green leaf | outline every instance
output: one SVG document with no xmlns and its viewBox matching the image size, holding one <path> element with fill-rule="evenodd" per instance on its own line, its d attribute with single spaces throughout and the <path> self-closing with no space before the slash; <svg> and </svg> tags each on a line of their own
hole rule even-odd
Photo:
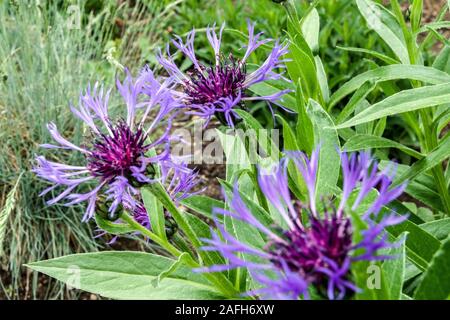
<svg viewBox="0 0 450 320">
<path fill-rule="evenodd" d="M 362 291 L 355 294 L 355 300 L 370 300 L 389 299 L 389 293 L 385 276 L 384 271 L 379 261 L 373 261 L 362 260 L 352 263 L 352 272 L 354 276 L 356 286 L 362 289 Z M 350 209 L 358 194 L 359 193 L 355 191 L 351 193 L 346 206 L 346 210 L 351 214 L 352 220 L 352 226 L 354 230 L 353 235 L 353 243 L 358 243 L 363 240 L 362 232 L 368 228 L 367 223 L 362 219 L 362 215 L 366 212 L 378 195 L 377 191 L 371 190 L 358 207 L 354 210 Z M 355 256 L 359 255 L 359 251 L 365 251 L 362 249 L 357 249 Z"/>
<path fill-rule="evenodd" d="M 162 279 L 166 278 L 173 273 L 181 266 L 191 259 L 190 255 L 186 252 L 183 252 L 173 264 L 169 266 L 169 268 L 161 272 L 156 278 L 152 280 L 152 283 L 154 287 L 158 287 Z"/>
<path fill-rule="evenodd" d="M 308 45 L 312 52 L 318 51 L 319 47 L 319 42 L 320 20 L 318 12 L 314 7 L 309 13 L 309 14 L 303 17 L 301 23 L 301 30 L 306 42 L 308 43 Z"/>
<path fill-rule="evenodd" d="M 423 4 L 423 0 L 414 0 L 412 6 L 410 18 L 411 24 L 411 30 L 414 34 L 420 27 L 420 25 L 422 16 Z"/>
<path fill-rule="evenodd" d="M 170 212 L 175 221 L 183 232 L 196 248 L 200 247 L 201 244 L 191 227 L 186 221 L 182 213 L 178 209 L 172 200 L 163 186 L 159 183 L 150 183 L 146 187 L 158 200 L 164 207 L 166 209 Z"/>
<path fill-rule="evenodd" d="M 382 266 L 384 273 L 384 277 L 389 295 L 390 300 L 400 300 L 401 298 L 403 284 L 403 280 L 405 275 L 406 255 L 405 250 L 405 240 L 407 236 L 406 232 L 400 235 L 396 240 L 396 242 L 403 241 L 402 245 L 390 249 L 386 254 L 395 258 L 387 260 L 382 264 Z"/>
<path fill-rule="evenodd" d="M 304 12 L 304 18 L 300 21 L 296 18 L 292 19 L 290 16 L 288 19 L 288 35 L 292 43 L 295 43 L 301 51 L 302 51 L 313 61 L 314 56 L 310 46 L 305 38 L 304 34 L 301 29 L 302 20 L 307 17 L 312 10 L 314 10 L 314 3 L 308 10 Z M 317 3 L 318 0 L 316 0 L 316 5 Z"/>
<path fill-rule="evenodd" d="M 223 202 L 204 195 L 193 195 L 189 197 L 181 200 L 181 204 L 192 210 L 205 216 L 212 219 L 212 213 L 214 208 L 223 208 L 224 204 Z"/>
<path fill-rule="evenodd" d="M 284 150 L 289 151 L 295 151 L 302 150 L 297 143 L 296 135 L 294 133 L 291 126 L 284 118 L 279 115 L 276 115 L 278 119 L 280 119 L 282 124 L 283 132 L 283 136 Z M 289 184 L 291 188 L 295 193 L 300 195 L 300 199 L 304 199 L 303 195 L 306 194 L 306 187 L 302 177 L 295 164 L 291 161 L 287 165 L 289 176 L 291 178 L 293 183 Z"/>
<path fill-rule="evenodd" d="M 398 185 L 402 183 L 407 180 L 411 180 L 421 173 L 423 173 L 442 163 L 446 159 L 450 156 L 450 136 L 445 137 L 437 147 L 431 152 L 427 156 L 413 164 L 407 171 L 400 175 L 396 177 L 394 181 L 394 185 Z"/>
<path fill-rule="evenodd" d="M 147 187 L 141 188 L 141 193 L 146 210 L 150 220 L 151 226 L 152 231 L 156 234 L 163 239 L 167 239 L 166 235 L 164 211 L 160 203 L 156 197 L 152 193 Z"/>
<path fill-rule="evenodd" d="M 327 77 L 323 64 L 319 56 L 315 56 L 314 58 L 316 66 L 318 83 L 321 91 L 321 95 L 323 98 L 324 103 L 328 103 L 330 98 L 329 95 L 330 95 Z"/>
<path fill-rule="evenodd" d="M 135 231 L 135 229 L 128 224 L 120 223 L 116 223 L 109 220 L 105 219 L 98 214 L 95 215 L 95 220 L 98 227 L 107 232 L 114 235 L 118 235 L 130 233 Z"/>
<path fill-rule="evenodd" d="M 425 223 L 420 225 L 421 228 L 432 235 L 439 240 L 445 240 L 450 233 L 450 218 L 443 218 L 445 219 L 441 219 Z"/>
<path fill-rule="evenodd" d="M 435 117 L 433 120 L 433 126 L 435 129 L 436 127 L 435 132 L 440 133 L 450 122 L 450 104 L 446 104 L 438 107 L 435 113 Z"/>
<path fill-rule="evenodd" d="M 450 21 L 434 21 L 436 22 L 431 22 L 423 25 L 420 29 L 416 31 L 416 34 L 418 34 L 426 32 L 430 32 L 434 34 L 434 36 L 443 43 L 448 45 L 449 44 L 449 40 L 443 35 L 439 34 L 439 29 L 448 29 L 450 26 Z M 423 49 L 424 45 L 422 42 L 421 46 Z M 427 44 L 427 42 L 424 43 Z"/>
<path fill-rule="evenodd" d="M 313 56 L 309 52 L 305 52 L 300 46 L 302 46 L 297 42 L 302 38 L 299 34 L 296 38 L 291 40 L 289 47 L 289 53 L 286 55 L 287 59 L 291 59 L 286 64 L 287 69 L 291 79 L 296 83 L 300 81 L 302 88 L 304 94 L 307 99 L 312 98 L 318 99 L 318 89 L 317 72 Z"/>
<path fill-rule="evenodd" d="M 300 150 L 296 140 L 296 136 L 293 131 L 291 126 L 282 116 L 277 114 L 276 117 L 281 120 L 283 131 L 283 135 L 284 149 L 287 150 Z"/>
<path fill-rule="evenodd" d="M 225 154 L 227 163 L 226 168 L 226 181 L 233 181 L 238 178 L 237 174 L 240 170 L 245 169 L 251 169 L 251 163 L 246 149 L 242 140 L 237 136 L 227 134 L 217 131 Z"/>
<path fill-rule="evenodd" d="M 449 74 L 450 74 L 450 46 L 446 45 L 442 50 L 438 56 L 436 58 L 433 64 L 433 67 L 437 69 L 445 72 Z"/>
<path fill-rule="evenodd" d="M 426 207 L 422 206 L 417 206 L 416 203 L 412 202 L 402 202 L 402 205 L 410 210 L 408 219 L 413 222 L 417 224 L 422 224 L 426 222 L 433 221 L 434 221 L 434 216 L 432 211 Z"/>
<path fill-rule="evenodd" d="M 337 126 L 336 128 L 345 128 L 368 122 L 388 116 L 434 106 L 447 103 L 450 103 L 450 83 L 442 84 L 417 88 L 408 90 L 404 90 L 385 99 L 371 106 L 351 119 Z"/>
<path fill-rule="evenodd" d="M 422 272 L 415 264 L 408 260 L 406 260 L 404 282 L 406 282 L 414 278 L 422 273 Z"/>
<path fill-rule="evenodd" d="M 269 213 L 257 203 L 249 198 L 248 196 L 239 191 L 239 195 L 246 206 L 253 215 L 256 218 L 263 224 L 268 227 L 274 222 Z M 221 179 L 219 179 L 220 184 L 224 189 L 228 197 L 233 198 L 233 185 Z"/>
<path fill-rule="evenodd" d="M 256 119 L 249 113 L 243 110 L 236 110 L 236 113 L 242 118 L 248 129 L 251 129 L 255 131 L 258 140 L 258 144 L 261 149 L 269 156 L 274 159 L 279 159 L 280 152 L 278 147 L 276 143 L 272 139 L 272 137 L 267 135 L 267 129 L 263 128 L 259 121 Z"/>
<path fill-rule="evenodd" d="M 340 157 L 337 151 L 340 146 L 339 140 L 337 132 L 333 127 L 334 126 L 333 121 L 326 111 L 315 100 L 309 100 L 307 108 L 307 112 L 313 124 L 314 129 L 315 143 L 316 147 L 320 145 L 318 171 L 317 170 L 316 191 L 316 200 L 320 202 L 320 196 L 334 193 L 339 176 L 340 168 Z"/>
<path fill-rule="evenodd" d="M 301 150 L 306 152 L 310 155 L 314 147 L 314 131 L 312 123 L 307 113 L 305 100 L 300 82 L 296 86 L 296 97 L 298 113 L 298 117 L 296 127 L 296 139 Z"/>
<path fill-rule="evenodd" d="M 405 243 L 407 252 L 407 257 L 418 267 L 423 271 L 426 270 L 431 260 L 433 255 L 438 249 L 440 245 L 440 241 L 415 224 L 408 220 L 398 225 L 388 227 L 387 230 L 393 237 L 397 238 L 404 232 L 408 232 L 408 236 Z M 386 212 L 385 209 L 381 212 Z"/>
<path fill-rule="evenodd" d="M 249 129 L 258 130 L 264 129 L 259 121 L 255 118 L 249 113 L 244 110 L 240 109 L 235 109 L 236 113 L 241 117 Z"/>
<path fill-rule="evenodd" d="M 414 297 L 416 299 L 439 300 L 447 299 L 450 294 L 450 234 L 433 257 L 429 267 L 423 275 L 423 278 L 415 292 Z"/>
<path fill-rule="evenodd" d="M 386 25 L 382 19 L 383 15 L 385 9 L 380 5 L 368 0 L 357 0 L 356 3 L 361 13 L 365 19 L 369 27 L 375 31 L 386 43 L 392 50 L 400 60 L 404 64 L 409 64 L 409 58 L 408 51 L 404 42 L 404 39 L 398 37 L 394 30 L 393 30 L 387 25 Z M 396 25 L 395 27 L 400 30 L 400 26 Z"/>
<path fill-rule="evenodd" d="M 380 137 L 382 136 L 386 128 L 387 118 L 385 117 L 377 121 L 377 122 L 374 129 L 373 130 L 373 135 Z M 405 149 L 406 154 L 407 153 L 406 150 L 408 149 Z M 409 149 L 409 151 L 412 150 L 414 149 Z"/>
<path fill-rule="evenodd" d="M 368 54 L 379 59 L 383 61 L 387 64 L 397 64 L 400 63 L 396 60 L 388 56 L 383 54 L 376 51 L 371 50 L 362 48 L 348 47 L 344 47 L 336 46 L 336 48 L 352 52 L 355 52 Z"/>
<path fill-rule="evenodd" d="M 368 81 L 363 84 L 355 93 L 350 99 L 346 106 L 342 109 L 337 117 L 336 122 L 341 123 L 349 117 L 355 110 L 359 109 L 361 105 L 368 104 L 367 100 L 364 99 L 374 90 L 377 85 L 374 81 Z"/>
<path fill-rule="evenodd" d="M 188 268 L 180 266 L 174 270 L 160 281 L 159 286 L 155 287 L 153 281 L 163 273 L 171 268 L 176 262 L 175 260 L 160 256 L 147 253 L 122 251 L 89 253 L 70 255 L 54 259 L 30 263 L 26 266 L 32 269 L 48 275 L 73 287 L 114 299 L 218 299 L 223 298 L 201 275 L 193 272 Z"/>
<path fill-rule="evenodd" d="M 370 123 L 366 123 L 362 124 L 356 126 L 355 129 L 356 134 L 371 134 L 374 122 Z M 359 114 L 365 110 L 370 107 L 370 103 L 366 100 L 364 99 L 357 104 L 355 110 L 355 115 Z"/>
<path fill-rule="evenodd" d="M 419 159 L 423 157 L 423 155 L 415 150 L 405 146 L 399 143 L 389 139 L 377 136 L 366 134 L 356 134 L 348 139 L 343 147 L 346 151 L 350 152 L 362 150 L 384 148 L 395 148 L 401 150 L 407 154 Z"/>
<path fill-rule="evenodd" d="M 392 210 L 398 214 L 407 216 L 408 220 L 417 225 L 422 224 L 426 222 L 427 221 L 422 218 L 422 216 L 417 215 L 417 207 L 412 208 L 411 203 L 404 202 L 400 202 L 399 200 L 394 200 L 388 204 L 387 207 Z"/>
<path fill-rule="evenodd" d="M 192 228 L 196 235 L 200 239 L 211 239 L 211 227 L 203 221 L 197 217 L 188 213 L 184 213 L 184 215 L 189 224 Z M 202 251 L 202 256 L 205 263 L 209 265 L 216 265 L 225 264 L 224 260 L 221 255 L 217 252 L 213 251 Z"/>
<path fill-rule="evenodd" d="M 372 81 L 379 83 L 391 80 L 404 79 L 408 79 L 415 80 L 430 84 L 441 84 L 450 82 L 450 75 L 445 72 L 438 70 L 434 68 L 416 65 L 403 65 L 393 65 L 380 67 L 361 74 L 353 78 L 347 82 L 334 93 L 330 99 L 329 108 L 330 109 L 346 96 L 360 88 L 365 82 Z"/>
<path fill-rule="evenodd" d="M 414 179 L 408 182 L 405 192 L 416 199 L 433 208 L 439 211 L 444 211 L 442 202 L 439 194 L 436 189 L 435 180 L 430 175 L 422 173 L 417 175 Z M 395 164 L 389 161 L 381 161 L 379 166 L 382 171 L 385 168 L 389 165 L 392 166 L 393 164 L 396 168 L 396 176 L 400 176 L 404 174 L 410 169 L 409 165 Z"/>
</svg>

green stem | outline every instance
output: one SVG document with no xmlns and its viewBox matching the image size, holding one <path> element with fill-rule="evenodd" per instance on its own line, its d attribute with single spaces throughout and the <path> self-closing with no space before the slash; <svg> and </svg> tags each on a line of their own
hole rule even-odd
<svg viewBox="0 0 450 320">
<path fill-rule="evenodd" d="M 394 12 L 400 25 L 405 41 L 409 57 L 410 62 L 412 65 L 416 64 L 418 56 L 417 48 L 415 44 L 415 40 L 410 29 L 409 29 L 403 16 L 402 10 L 397 0 L 391 0 L 391 5 Z"/>
<path fill-rule="evenodd" d="M 172 238 L 174 243 L 182 250 L 189 253 L 194 257 L 195 257 L 195 252 L 193 252 L 193 251 L 186 242 L 184 238 L 178 233 L 180 232 L 176 232 L 173 236 Z"/>
<path fill-rule="evenodd" d="M 174 203 L 167 193 L 164 187 L 159 183 L 153 183 L 146 186 L 170 213 L 180 229 L 186 236 L 195 248 L 199 248 L 202 245 L 195 232 Z M 221 273 L 205 273 L 204 276 L 206 277 L 225 293 L 229 296 L 235 296 L 237 292 L 230 281 Z M 199 250 L 198 254 L 203 261 L 210 262 L 208 256 L 203 252 Z M 193 268 L 199 268 L 200 266 L 196 261 L 197 265 Z"/>
<path fill-rule="evenodd" d="M 143 234 L 166 250 L 174 256 L 177 257 L 179 256 L 183 253 L 180 251 L 172 245 L 167 241 L 161 238 L 134 220 L 131 216 L 124 212 L 123 212 L 120 217 L 120 218 L 126 222 L 137 231 L 138 231 Z"/>
<path fill-rule="evenodd" d="M 423 150 L 426 155 L 438 146 L 438 141 L 437 137 L 433 132 L 432 121 L 428 110 L 420 110 L 420 114 L 422 119 L 425 142 L 423 146 Z M 450 215 L 450 195 L 446 183 L 444 172 L 441 164 L 437 165 L 431 169 L 432 174 L 437 184 L 438 191 L 441 197 L 445 212 L 448 215 Z"/>
<path fill-rule="evenodd" d="M 259 186 L 258 181 L 258 171 L 256 165 L 253 165 L 252 168 L 252 179 L 255 186 L 256 186 L 255 189 L 258 200 L 258 201 L 265 211 L 269 212 L 269 208 L 267 200 Z"/>
<path fill-rule="evenodd" d="M 443 203 L 444 208 L 446 211 L 445 213 L 450 216 L 450 197 L 446 183 L 445 178 L 444 172 L 442 167 L 440 163 L 439 165 L 438 165 L 432 169 L 432 173 L 434 178 L 437 182 L 437 184 L 438 190 L 441 195 Z"/>
<path fill-rule="evenodd" d="M 197 237 L 194 231 L 168 195 L 164 187 L 159 183 L 153 183 L 147 186 L 147 187 L 170 213 L 180 229 L 184 232 L 189 240 L 194 246 L 196 248 L 200 247 L 201 243 Z"/>
</svg>

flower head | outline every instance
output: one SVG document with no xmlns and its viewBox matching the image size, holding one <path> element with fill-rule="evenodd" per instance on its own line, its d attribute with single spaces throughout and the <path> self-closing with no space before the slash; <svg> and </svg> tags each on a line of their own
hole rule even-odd
<svg viewBox="0 0 450 320">
<path fill-rule="evenodd" d="M 174 46 L 182 52 L 193 64 L 192 70 L 186 73 L 182 72 L 175 63 L 167 45 L 167 58 L 160 53 L 158 59 L 169 75 L 175 79 L 181 88 L 176 94 L 180 96 L 184 104 L 191 107 L 191 113 L 203 118 L 208 122 L 214 114 L 225 124 L 233 126 L 239 117 L 235 111 L 246 100 L 261 100 L 276 104 L 281 97 L 290 90 L 283 90 L 271 95 L 255 97 L 247 96 L 247 89 L 257 83 L 269 80 L 277 80 L 283 77 L 275 70 L 285 68 L 283 57 L 287 52 L 287 47 L 275 42 L 271 52 L 261 66 L 251 73 L 247 71 L 247 61 L 250 55 L 259 47 L 273 41 L 269 39 L 260 39 L 263 33 L 254 34 L 254 24 L 248 22 L 249 41 L 244 56 L 240 59 L 235 57 L 231 54 L 225 56 L 220 49 L 224 24 L 221 28 L 218 35 L 215 31 L 215 24 L 212 28 L 208 27 L 206 32 L 208 40 L 214 51 L 215 61 L 209 65 L 202 64 L 196 57 L 194 47 L 195 29 L 189 33 L 185 42 L 178 36 L 173 42 Z"/>
<path fill-rule="evenodd" d="M 271 172 L 260 172 L 258 182 L 262 192 L 279 214 L 287 227 L 276 226 L 264 224 L 255 217 L 245 204 L 236 185 L 232 198 L 228 199 L 230 210 L 216 209 L 215 220 L 224 241 L 215 233 L 212 239 L 203 239 L 207 245 L 202 249 L 218 251 L 228 260 L 228 264 L 211 266 L 203 270 L 208 272 L 221 271 L 241 267 L 246 267 L 255 280 L 263 287 L 249 292 L 271 298 L 289 299 L 308 298 L 310 286 L 314 287 L 319 294 L 330 299 L 342 299 L 359 290 L 352 280 L 351 267 L 354 262 L 361 260 L 372 261 L 393 258 L 379 253 L 380 249 L 390 248 L 396 245 L 386 240 L 385 228 L 402 222 L 407 218 L 393 213 L 381 214 L 381 208 L 400 195 L 404 189 L 404 185 L 392 187 L 392 177 L 387 170 L 379 172 L 375 160 L 367 153 L 341 154 L 343 181 L 343 191 L 339 204 L 335 206 L 332 199 L 322 197 L 323 205 L 316 205 L 316 181 L 318 165 L 318 150 L 309 158 L 300 152 L 292 152 Z M 238 240 L 227 232 L 219 222 L 218 214 L 230 216 L 250 224 L 266 237 L 266 245 L 262 248 L 256 248 Z M 287 165 L 289 161 L 293 161 L 301 174 L 308 190 L 309 202 L 305 204 L 292 197 L 288 186 Z M 355 243 L 352 213 L 360 207 L 361 203 L 370 199 L 367 195 L 375 188 L 379 190 L 376 198 L 361 215 L 361 219 L 367 226 L 359 236 L 361 240 Z M 351 193 L 355 196 L 355 200 L 349 203 Z M 243 254 L 254 258 L 243 259 Z"/>
<path fill-rule="evenodd" d="M 87 201 L 88 205 L 83 220 L 92 217 L 95 211 L 97 199 L 101 198 L 109 203 L 109 211 L 112 215 L 122 203 L 134 203 L 134 198 L 138 193 L 137 187 L 144 183 L 150 183 L 154 181 L 155 166 L 160 165 L 170 167 L 172 162 L 168 150 L 168 136 L 170 125 L 170 118 L 166 120 L 169 124 L 163 133 L 150 142 L 150 136 L 156 127 L 173 110 L 179 106 L 177 100 L 173 98 L 170 88 L 173 82 L 170 78 L 160 84 L 150 69 L 145 68 L 137 78 L 133 79 L 128 71 L 124 82 L 117 81 L 117 88 L 125 103 L 127 112 L 125 119 L 112 119 L 109 114 L 109 99 L 111 90 L 106 91 L 96 83 L 93 89 L 89 86 L 86 91 L 80 95 L 78 108 L 70 107 L 73 114 L 84 122 L 90 130 L 90 136 L 83 145 L 77 146 L 63 137 L 54 123 L 47 124 L 48 129 L 56 144 L 46 144 L 42 147 L 65 149 L 80 152 L 84 155 L 84 164 L 80 166 L 70 165 L 51 161 L 42 156 L 36 158 L 37 165 L 32 169 L 39 177 L 54 184 L 40 194 L 44 195 L 59 187 L 66 187 L 62 192 L 46 203 L 53 204 L 62 200 L 67 200 L 65 205 L 72 205 Z M 83 184 L 91 185 L 91 190 L 85 193 L 77 193 L 76 189 Z M 155 114 L 152 123 L 146 123 L 150 112 Z M 141 119 L 137 119 L 138 112 L 142 114 Z"/>
</svg>

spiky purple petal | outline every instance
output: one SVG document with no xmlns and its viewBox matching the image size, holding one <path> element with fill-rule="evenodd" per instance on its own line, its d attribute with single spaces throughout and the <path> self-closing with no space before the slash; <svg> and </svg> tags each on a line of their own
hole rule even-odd
<svg viewBox="0 0 450 320">
<path fill-rule="evenodd" d="M 379 254 L 380 250 L 390 248 L 399 244 L 388 242 L 385 228 L 402 222 L 407 218 L 394 213 L 380 214 L 381 208 L 398 196 L 405 186 L 392 187 L 392 176 L 387 176 L 386 171 L 378 172 L 376 163 L 368 153 L 352 154 L 341 154 L 343 179 L 343 193 L 338 208 L 334 207 L 332 199 L 327 200 L 322 196 L 324 207 L 317 207 L 316 185 L 319 152 L 317 148 L 310 158 L 300 152 L 289 152 L 289 159 L 295 163 L 305 182 L 310 200 L 306 205 L 292 198 L 287 182 L 287 171 L 288 159 L 283 160 L 273 171 L 260 171 L 258 182 L 262 192 L 287 223 L 287 229 L 265 225 L 257 219 L 245 205 L 236 186 L 232 198 L 227 198 L 230 210 L 216 209 L 217 213 L 232 217 L 246 222 L 265 235 L 268 244 L 262 249 L 254 248 L 236 239 L 216 220 L 217 227 L 223 239 L 214 233 L 212 239 L 205 240 L 206 245 L 204 249 L 219 251 L 228 261 L 226 265 L 211 266 L 201 270 L 211 272 L 243 267 L 247 268 L 254 279 L 264 287 L 252 291 L 247 294 L 256 294 L 262 297 L 287 299 L 308 298 L 308 287 L 313 286 L 318 293 L 331 299 L 343 299 L 360 290 L 353 284 L 351 269 L 352 263 L 361 260 L 375 261 L 388 259 L 394 257 Z M 360 231 L 361 240 L 354 244 L 352 217 L 346 210 L 354 210 L 347 202 L 353 192 L 363 192 L 363 196 L 358 199 L 357 207 L 374 187 L 379 188 L 379 195 L 373 202 L 368 211 L 360 216 L 368 227 Z M 243 259 L 242 254 L 257 257 L 258 263 L 253 259 Z"/>
</svg>

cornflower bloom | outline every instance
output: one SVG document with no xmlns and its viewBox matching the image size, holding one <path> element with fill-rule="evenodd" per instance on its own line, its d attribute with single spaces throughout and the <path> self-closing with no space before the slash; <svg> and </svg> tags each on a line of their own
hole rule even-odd
<svg viewBox="0 0 450 320">
<path fill-rule="evenodd" d="M 48 206 L 64 200 L 66 206 L 74 205 L 87 201 L 87 207 L 82 221 L 92 218 L 96 209 L 97 200 L 107 203 L 109 213 L 112 217 L 119 206 L 126 202 L 134 207 L 134 199 L 138 194 L 138 188 L 143 184 L 155 182 L 155 169 L 158 165 L 169 167 L 173 165 L 168 148 L 170 121 L 169 113 L 180 105 L 171 93 L 172 79 L 169 78 L 162 82 L 158 81 L 152 71 L 146 66 L 135 80 L 128 71 L 124 82 L 117 81 L 117 89 L 126 105 L 126 119 L 112 119 L 109 115 L 109 101 L 111 90 L 106 91 L 96 83 L 93 89 L 89 86 L 85 92 L 80 94 L 78 108 L 71 106 L 72 113 L 86 124 L 91 134 L 80 147 L 63 137 L 54 123 L 49 123 L 47 127 L 56 144 L 44 144 L 42 147 L 64 149 L 79 152 L 84 155 L 84 165 L 69 165 L 48 160 L 43 156 L 36 156 L 37 165 L 32 170 L 41 178 L 53 184 L 42 192 L 42 196 L 60 187 L 66 188 L 53 198 L 47 201 Z M 157 137 L 150 137 L 158 126 L 164 123 L 168 128 Z M 87 184 L 92 188 L 87 193 L 79 193 L 75 190 L 83 184 Z M 152 113 L 152 121 L 148 121 Z"/>
<path fill-rule="evenodd" d="M 260 286 L 246 294 L 260 295 L 264 298 L 281 299 L 308 299 L 311 287 L 321 296 L 331 299 L 346 299 L 359 290 L 353 282 L 351 270 L 352 264 L 358 261 L 373 261 L 394 258 L 385 254 L 380 254 L 378 250 L 392 248 L 400 243 L 388 243 L 385 228 L 402 222 L 407 218 L 392 212 L 384 214 L 381 209 L 403 192 L 405 185 L 391 187 L 393 177 L 387 169 L 380 172 L 376 161 L 367 153 L 341 154 L 343 186 L 339 204 L 335 207 L 331 198 L 322 197 L 324 205 L 320 206 L 316 204 L 316 188 L 318 164 L 318 149 L 309 158 L 300 152 L 291 152 L 270 172 L 260 172 L 258 180 L 260 188 L 266 198 L 279 214 L 286 227 L 267 225 L 256 218 L 245 204 L 236 185 L 231 199 L 227 199 L 230 210 L 216 209 L 214 214 L 219 233 L 213 233 L 212 239 L 203 239 L 206 244 L 203 250 L 220 252 L 229 262 L 224 265 L 214 265 L 198 270 L 202 272 L 217 272 L 240 267 L 245 267 Z M 263 248 L 257 248 L 239 240 L 229 233 L 219 221 L 219 214 L 246 222 L 267 239 L 266 244 Z M 292 160 L 301 174 L 308 190 L 309 203 L 305 204 L 292 197 L 288 185 L 287 164 Z M 352 214 L 358 214 L 367 227 L 359 232 L 360 241 L 355 242 Z M 377 198 L 370 203 L 368 196 L 374 188 L 378 190 Z M 361 213 L 357 212 L 358 208 L 364 209 L 367 205 L 368 209 Z M 355 200 L 349 201 L 351 194 Z"/>
<path fill-rule="evenodd" d="M 222 123 L 233 127 L 239 116 L 234 109 L 242 107 L 244 102 L 258 100 L 267 101 L 271 109 L 270 103 L 279 104 L 281 97 L 291 90 L 282 90 L 266 96 L 250 96 L 247 92 L 250 87 L 258 83 L 270 80 L 278 80 L 283 78 L 281 73 L 277 73 L 276 70 L 285 68 L 283 56 L 289 51 L 276 40 L 271 51 L 264 62 L 253 72 L 247 72 L 247 61 L 251 54 L 258 48 L 269 43 L 273 39 L 261 39 L 262 33 L 254 34 L 254 24 L 248 21 L 248 42 L 245 53 L 242 58 L 235 58 L 231 53 L 226 57 L 220 50 L 224 24 L 222 25 L 218 34 L 214 31 L 215 25 L 211 28 L 207 27 L 206 32 L 207 38 L 213 49 L 215 58 L 214 64 L 204 65 L 196 57 L 194 47 L 195 29 L 188 33 L 186 43 L 178 36 L 172 41 L 173 45 L 192 61 L 193 67 L 188 73 L 183 73 L 175 63 L 168 44 L 166 50 L 167 58 L 160 52 L 157 59 L 170 76 L 174 78 L 180 87 L 174 93 L 191 109 L 189 113 L 200 116 L 206 120 L 205 127 L 214 114 Z"/>
</svg>

